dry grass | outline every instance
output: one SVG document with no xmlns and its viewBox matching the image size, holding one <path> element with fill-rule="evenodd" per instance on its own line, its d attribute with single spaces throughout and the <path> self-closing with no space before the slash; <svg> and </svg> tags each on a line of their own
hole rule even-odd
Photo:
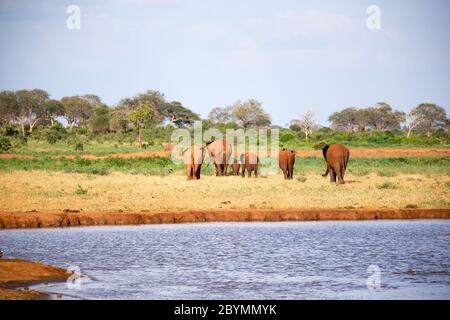
<svg viewBox="0 0 450 320">
<path fill-rule="evenodd" d="M 60 212 L 65 209 L 78 210 L 85 212 L 97 211 L 104 212 L 185 209 L 200 209 L 227 208 L 231 209 L 252 208 L 400 208 L 413 205 L 422 208 L 450 208 L 450 177 L 433 174 L 422 175 L 400 174 L 390 177 L 380 177 L 375 172 L 362 177 L 349 174 L 346 178 L 348 184 L 337 186 L 329 183 L 329 179 L 316 174 L 310 174 L 296 177 L 291 181 L 286 181 L 279 175 L 258 178 L 224 177 L 203 176 L 200 181 L 186 181 L 184 175 L 174 174 L 165 177 L 137 175 L 119 173 L 103 176 L 69 173 L 37 171 L 14 171 L 12 172 L 0 172 L 0 211 L 7 212 L 37 211 L 42 212 Z M 395 188 L 379 188 L 383 185 L 395 185 Z"/>
</svg>

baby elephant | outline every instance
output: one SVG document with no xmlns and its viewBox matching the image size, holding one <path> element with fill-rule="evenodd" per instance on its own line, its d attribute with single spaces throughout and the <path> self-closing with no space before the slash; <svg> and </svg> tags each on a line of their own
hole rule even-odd
<svg viewBox="0 0 450 320">
<path fill-rule="evenodd" d="M 181 151 L 184 161 L 187 176 L 187 180 L 192 180 L 192 179 L 196 180 L 200 179 L 201 166 L 203 162 L 204 156 L 204 146 L 193 145 Z"/>
<path fill-rule="evenodd" d="M 240 163 L 238 163 L 236 159 L 235 159 L 232 165 L 232 172 L 233 176 L 237 176 L 239 175 L 240 167 L 241 166 Z"/>
<path fill-rule="evenodd" d="M 323 154 L 327 164 L 327 168 L 325 173 L 321 176 L 327 176 L 330 172 L 330 182 L 336 182 L 336 177 L 338 180 L 338 184 L 344 184 L 344 177 L 349 158 L 349 150 L 344 146 L 340 144 L 332 144 L 326 145 L 323 149 Z"/>
<path fill-rule="evenodd" d="M 258 174 L 258 168 L 259 160 L 258 156 L 253 153 L 249 152 L 244 153 L 246 154 L 241 154 L 240 158 L 242 166 L 242 172 L 241 174 L 244 179 L 245 175 L 245 170 L 247 170 L 248 176 L 249 177 L 251 177 L 251 174 L 253 170 L 256 178 Z"/>
<path fill-rule="evenodd" d="M 279 166 L 281 170 L 282 170 L 284 175 L 284 179 L 293 179 L 293 172 L 295 161 L 296 152 L 292 150 L 289 151 L 284 148 L 279 152 Z"/>
</svg>

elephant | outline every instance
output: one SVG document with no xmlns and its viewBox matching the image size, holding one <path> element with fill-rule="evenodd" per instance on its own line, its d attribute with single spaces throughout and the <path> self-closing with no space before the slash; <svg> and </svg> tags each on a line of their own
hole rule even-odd
<svg viewBox="0 0 450 320">
<path fill-rule="evenodd" d="M 336 177 L 338 180 L 338 184 L 344 184 L 344 177 L 348 162 L 350 154 L 349 150 L 344 146 L 340 144 L 328 144 L 324 146 L 322 151 L 327 164 L 326 172 L 321 176 L 326 177 L 330 173 L 330 182 L 336 182 Z"/>
<path fill-rule="evenodd" d="M 240 159 L 241 160 L 242 172 L 241 174 L 243 179 L 245 176 L 245 170 L 247 170 L 248 176 L 249 177 L 251 177 L 251 174 L 253 170 L 257 178 L 258 174 L 259 157 L 253 153 L 249 152 L 245 153 L 241 154 Z"/>
<path fill-rule="evenodd" d="M 235 159 L 233 163 L 232 164 L 232 172 L 233 176 L 238 176 L 239 174 L 240 169 L 241 165 L 242 164 L 238 163 L 236 159 Z"/>
<path fill-rule="evenodd" d="M 207 147 L 208 153 L 211 159 L 215 166 L 216 172 L 216 176 L 227 176 L 227 170 L 232 152 L 232 144 L 225 140 L 215 140 L 207 143 Z"/>
<path fill-rule="evenodd" d="M 292 150 L 289 151 L 284 148 L 279 152 L 279 166 L 282 171 L 283 171 L 284 179 L 293 179 L 293 172 L 295 161 L 296 152 Z"/>
<path fill-rule="evenodd" d="M 181 151 L 181 153 L 183 156 L 187 177 L 187 180 L 196 180 L 200 179 L 201 167 L 203 162 L 204 156 L 204 147 L 202 144 L 201 146 L 197 145 L 193 145 Z"/>
</svg>

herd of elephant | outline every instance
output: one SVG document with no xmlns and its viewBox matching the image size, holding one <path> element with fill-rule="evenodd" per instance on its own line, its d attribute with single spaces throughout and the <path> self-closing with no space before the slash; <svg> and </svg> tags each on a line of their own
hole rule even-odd
<svg viewBox="0 0 450 320">
<path fill-rule="evenodd" d="M 255 153 L 247 152 L 241 154 L 238 161 L 235 157 L 232 162 L 230 161 L 232 153 L 232 144 L 225 140 L 215 140 L 210 142 L 206 143 L 206 147 L 202 145 L 193 145 L 180 151 L 184 161 L 187 176 L 187 180 L 195 180 L 200 179 L 201 168 L 204 158 L 206 152 L 215 166 L 216 176 L 226 176 L 230 165 L 232 170 L 232 175 L 245 177 L 245 171 L 250 178 L 253 172 L 256 178 L 258 175 L 259 157 Z M 323 155 L 326 161 L 326 171 L 323 175 L 324 177 L 330 174 L 330 179 L 332 183 L 337 181 L 340 185 L 344 183 L 344 177 L 350 154 L 348 148 L 340 144 L 326 144 L 323 149 Z M 278 154 L 279 166 L 283 173 L 285 179 L 293 179 L 294 168 L 296 153 L 295 151 L 284 148 Z"/>
</svg>

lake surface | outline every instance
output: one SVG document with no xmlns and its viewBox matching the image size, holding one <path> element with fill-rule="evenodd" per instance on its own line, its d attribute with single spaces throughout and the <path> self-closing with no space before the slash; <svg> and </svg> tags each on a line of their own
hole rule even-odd
<svg viewBox="0 0 450 320">
<path fill-rule="evenodd" d="M 236 223 L 217 223 L 100 227 L 87 227 L 60 229 L 0 230 L 0 247 L 8 258 L 23 258 L 63 267 L 78 266 L 81 271 L 94 279 L 82 278 L 79 288 L 68 288 L 66 283 L 40 285 L 38 289 L 59 292 L 65 296 L 89 299 L 450 299 L 450 220 L 386 221 L 354 221 Z"/>
</svg>

